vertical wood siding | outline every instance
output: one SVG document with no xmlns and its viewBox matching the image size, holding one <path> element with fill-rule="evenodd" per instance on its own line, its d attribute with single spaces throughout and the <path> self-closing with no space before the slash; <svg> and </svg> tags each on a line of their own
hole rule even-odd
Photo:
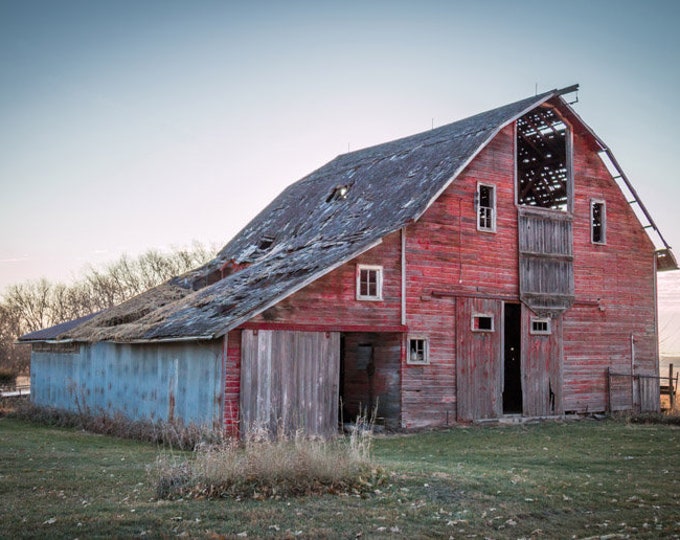
<svg viewBox="0 0 680 540">
<path fill-rule="evenodd" d="M 243 434 L 254 430 L 266 430 L 272 433 L 282 430 L 288 434 L 302 429 L 306 434 L 329 436 L 337 432 L 340 341 L 339 333 L 242 330 L 241 399 L 240 404 Z"/>
<path fill-rule="evenodd" d="M 528 207 L 518 207 L 518 220 L 520 264 L 520 295 L 523 302 L 538 313 L 553 313 L 560 314 L 572 305 L 574 293 L 572 246 L 573 239 L 571 219 L 568 214 L 557 211 L 543 211 Z"/>
<path fill-rule="evenodd" d="M 531 325 L 531 310 L 524 308 L 522 319 L 522 364 L 523 414 L 529 416 L 550 416 L 562 414 L 562 389 L 563 385 L 562 372 L 562 329 L 561 318 L 551 319 L 551 335 L 532 335 L 530 331 Z"/>
<path fill-rule="evenodd" d="M 458 420 L 463 421 L 497 418 L 502 415 L 502 316 L 502 305 L 500 301 L 477 299 L 457 299 L 457 330 L 458 338 L 457 372 Z M 493 332 L 471 332 L 471 320 L 474 313 L 483 313 L 493 316 L 495 327 Z"/>
</svg>

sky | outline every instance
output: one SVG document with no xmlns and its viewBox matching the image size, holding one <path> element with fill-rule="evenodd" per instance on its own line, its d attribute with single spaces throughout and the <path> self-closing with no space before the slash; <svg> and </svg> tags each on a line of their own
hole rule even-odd
<svg viewBox="0 0 680 540">
<path fill-rule="evenodd" d="M 0 293 L 9 284 L 42 278 L 69 283 L 90 265 L 101 266 L 125 253 L 133 256 L 151 248 L 163 250 L 190 245 L 194 240 L 220 248 L 285 187 L 342 153 L 416 133 L 555 88 L 580 83 L 576 111 L 610 147 L 669 243 L 680 253 L 680 229 L 677 127 L 680 123 L 677 95 L 680 87 L 680 1 L 577 0 L 558 2 L 525 0 L 433 1 L 191 1 L 0 0 Z"/>
</svg>

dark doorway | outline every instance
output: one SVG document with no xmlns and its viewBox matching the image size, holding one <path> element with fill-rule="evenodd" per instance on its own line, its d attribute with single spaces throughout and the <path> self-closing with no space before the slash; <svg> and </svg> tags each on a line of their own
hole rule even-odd
<svg viewBox="0 0 680 540">
<path fill-rule="evenodd" d="M 523 408 L 521 366 L 521 304 L 504 304 L 504 375 L 503 398 L 503 414 L 521 414 Z"/>
<path fill-rule="evenodd" d="M 402 348 L 405 336 L 400 333 L 360 333 L 348 332 L 343 334 L 341 385 L 342 391 L 342 422 L 354 422 L 358 415 L 376 415 L 376 421 L 392 429 L 400 427 L 401 395 L 400 373 Z"/>
</svg>

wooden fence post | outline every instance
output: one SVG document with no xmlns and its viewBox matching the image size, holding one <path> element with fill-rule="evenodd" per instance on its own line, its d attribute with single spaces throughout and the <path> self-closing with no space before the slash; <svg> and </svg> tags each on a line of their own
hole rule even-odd
<svg viewBox="0 0 680 540">
<path fill-rule="evenodd" d="M 672 362 L 669 366 L 669 381 L 670 403 L 670 407 L 672 411 L 674 409 L 675 399 L 675 394 L 676 390 L 673 379 L 673 366 Z"/>
</svg>

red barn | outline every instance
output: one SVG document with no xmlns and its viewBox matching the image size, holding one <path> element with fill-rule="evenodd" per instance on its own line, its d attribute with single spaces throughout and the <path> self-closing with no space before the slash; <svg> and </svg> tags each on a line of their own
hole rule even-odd
<svg viewBox="0 0 680 540">
<path fill-rule="evenodd" d="M 363 407 L 377 407 L 378 415 L 391 428 L 411 428 L 499 418 L 504 416 L 545 417 L 619 409 L 658 409 L 658 361 L 656 299 L 656 271 L 676 267 L 673 255 L 607 147 L 580 118 L 562 96 L 577 88 L 544 93 L 426 132 L 340 156 L 286 189 L 230 242 L 208 264 L 66 330 L 23 337 L 35 343 L 32 370 L 37 400 L 50 405 L 50 388 L 75 374 L 82 392 L 104 409 L 144 415 L 134 403 L 155 387 L 153 416 L 212 422 L 233 431 L 276 426 L 327 434 L 336 430 L 339 418 L 349 419 Z M 207 371 L 219 382 L 208 399 L 180 384 L 196 366 L 211 362 L 210 350 L 216 363 Z M 71 354 L 68 374 L 56 367 L 55 357 Z M 110 395 L 126 376 L 127 392 Z M 194 402 L 203 398 L 211 402 L 207 414 Z M 628 375 L 623 384 L 608 376 L 610 372 Z M 177 413 L 178 393 L 186 403 L 183 415 Z M 657 250 L 645 227 L 660 239 Z"/>
</svg>

